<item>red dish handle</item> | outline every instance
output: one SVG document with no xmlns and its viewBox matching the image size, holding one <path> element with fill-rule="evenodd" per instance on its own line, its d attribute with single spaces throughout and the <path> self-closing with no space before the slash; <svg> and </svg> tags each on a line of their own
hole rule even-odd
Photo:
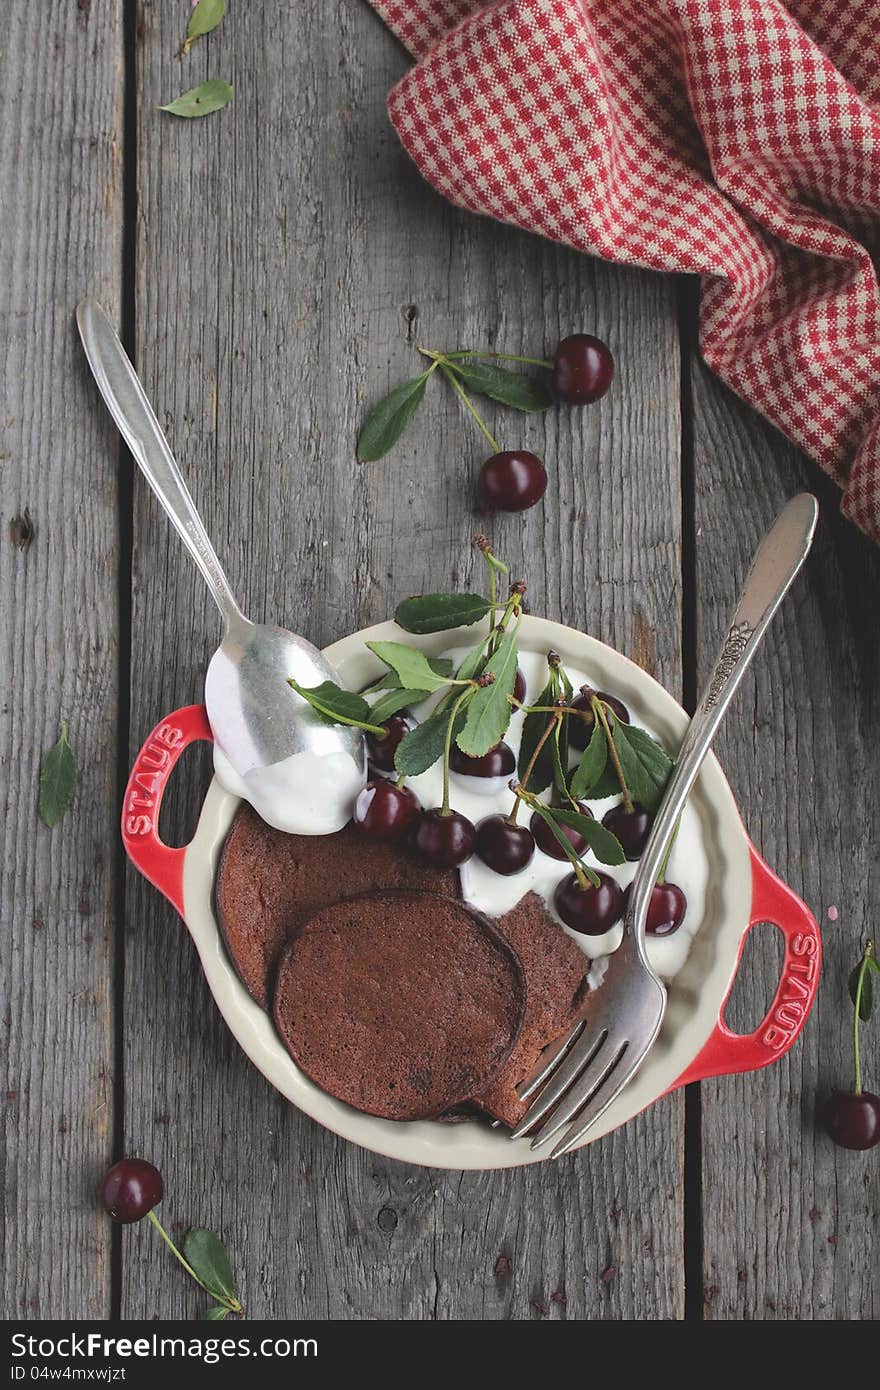
<svg viewBox="0 0 880 1390">
<path fill-rule="evenodd" d="M 123 801 L 122 836 L 126 851 L 136 868 L 169 899 L 179 913 L 183 916 L 183 868 L 186 848 L 172 848 L 162 843 L 158 833 L 159 813 L 166 788 L 174 768 L 185 749 L 196 741 L 213 741 L 204 705 L 193 705 L 181 709 L 163 719 L 153 730 L 141 749 L 130 773 Z"/>
<path fill-rule="evenodd" d="M 739 952 L 740 958 L 749 931 L 759 923 L 772 923 L 783 933 L 784 955 L 781 977 L 772 1003 L 765 1019 L 753 1033 L 744 1035 L 732 1032 L 724 1023 L 724 1003 L 716 1027 L 694 1061 L 676 1082 L 676 1087 L 714 1076 L 758 1069 L 775 1061 L 789 1050 L 802 1030 L 817 993 L 822 955 L 821 939 L 816 920 L 807 906 L 775 874 L 751 846 L 752 898 L 749 926 L 743 936 Z"/>
</svg>

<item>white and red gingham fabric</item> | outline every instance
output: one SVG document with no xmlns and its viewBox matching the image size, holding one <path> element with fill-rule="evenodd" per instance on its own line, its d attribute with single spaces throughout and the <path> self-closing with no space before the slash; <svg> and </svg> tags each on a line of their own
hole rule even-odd
<svg viewBox="0 0 880 1390">
<path fill-rule="evenodd" d="M 563 0 L 370 0 L 417 61 L 390 94 L 388 110 L 404 145 L 428 181 L 456 204 L 538 232 L 605 259 L 702 275 L 699 347 L 720 377 L 812 456 L 844 489 L 843 512 L 880 541 L 880 289 L 868 246 L 876 246 L 880 214 L 880 0 Z"/>
</svg>

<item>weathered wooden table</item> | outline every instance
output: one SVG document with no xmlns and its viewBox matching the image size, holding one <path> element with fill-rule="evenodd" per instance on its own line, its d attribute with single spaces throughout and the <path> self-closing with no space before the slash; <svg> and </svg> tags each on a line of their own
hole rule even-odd
<svg viewBox="0 0 880 1390">
<path fill-rule="evenodd" d="M 608 266 L 449 208 L 420 181 L 389 128 L 383 99 L 407 59 L 365 4 L 344 0 L 232 6 L 223 27 L 182 61 L 176 54 L 187 5 L 150 0 L 10 1 L 0 61 L 0 303 L 5 369 L 0 438 L 5 523 L 0 550 L 0 617 L 6 684 L 0 724 L 4 789 L 2 924 L 6 1220 L 3 1316 L 193 1316 L 203 1302 L 146 1228 L 113 1229 L 95 1202 L 95 1179 L 114 1154 L 140 1152 L 163 1168 L 169 1221 L 213 1225 L 229 1242 L 249 1313 L 277 1318 L 865 1318 L 878 1314 L 878 1156 L 840 1153 L 814 1127 L 816 1095 L 850 1076 L 848 970 L 880 907 L 876 851 L 880 554 L 838 517 L 836 494 L 814 467 L 707 374 L 695 355 L 696 286 Z M 245 1060 L 219 1021 L 182 923 L 124 863 L 118 833 L 120 792 L 131 755 L 159 715 L 197 698 L 219 625 L 208 595 L 120 445 L 84 368 L 72 308 L 89 291 L 116 314 L 243 604 L 256 617 L 280 615 L 319 644 L 390 614 L 399 595 L 472 575 L 473 480 L 481 449 L 453 402 L 439 391 L 406 441 L 381 465 L 357 466 L 353 446 L 365 405 L 416 367 L 414 344 L 492 343 L 534 354 L 573 330 L 595 331 L 614 346 L 619 378 L 601 407 L 528 419 L 501 414 L 503 437 L 546 456 L 553 477 L 542 507 L 492 523 L 496 546 L 529 581 L 532 606 L 620 647 L 688 703 L 707 668 L 752 548 L 784 497 L 807 485 L 820 493 L 824 522 L 813 554 L 730 718 L 719 749 L 757 846 L 814 908 L 824 927 L 828 963 L 817 1009 L 794 1053 L 768 1071 L 672 1094 L 620 1133 L 557 1165 L 477 1176 L 405 1168 L 340 1142 L 286 1104 Z M 35 816 L 39 760 L 66 717 L 82 770 L 75 807 L 52 833 Z M 731 1016 L 742 1026 L 759 1018 L 779 961 L 772 931 L 751 948 Z M 210 73 L 235 82 L 234 105 L 204 121 L 174 121 L 154 108 Z M 208 772 L 193 756 L 164 827 L 185 840 Z M 865 1034 L 866 1069 L 880 1084 L 880 1042 Z"/>
</svg>

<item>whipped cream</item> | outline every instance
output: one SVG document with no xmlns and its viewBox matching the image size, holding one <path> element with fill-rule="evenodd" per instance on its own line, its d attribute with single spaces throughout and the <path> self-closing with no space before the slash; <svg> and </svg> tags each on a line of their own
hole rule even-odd
<svg viewBox="0 0 880 1390">
<path fill-rule="evenodd" d="M 248 801 L 264 821 L 278 830 L 301 835 L 325 835 L 341 830 L 351 818 L 354 802 L 366 779 L 365 757 L 360 764 L 346 751 L 337 751 L 325 754 L 308 751 L 295 754 L 275 764 L 251 769 L 242 778 L 216 743 L 214 747 L 214 770 L 218 780 L 227 791 Z"/>
</svg>

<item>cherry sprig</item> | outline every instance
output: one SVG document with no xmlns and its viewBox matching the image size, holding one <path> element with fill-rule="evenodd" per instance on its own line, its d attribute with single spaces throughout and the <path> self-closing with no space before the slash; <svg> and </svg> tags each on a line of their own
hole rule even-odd
<svg viewBox="0 0 880 1390">
<path fill-rule="evenodd" d="M 493 451 L 480 470 L 478 495 L 483 508 L 515 512 L 537 504 L 547 488 L 547 474 L 543 461 L 530 451 L 503 449 L 474 404 L 471 392 L 525 413 L 537 413 L 547 410 L 556 399 L 578 407 L 599 399 L 610 388 L 614 369 L 613 357 L 605 344 L 591 335 L 575 334 L 559 342 L 553 360 L 480 349 L 441 351 L 419 345 L 418 350 L 431 364 L 420 374 L 399 384 L 373 408 L 359 434 L 356 457 L 362 462 L 374 462 L 383 457 L 399 439 L 423 403 L 429 382 L 438 373 L 448 384 Z M 498 365 L 499 361 L 548 371 L 550 380 Z"/>
<path fill-rule="evenodd" d="M 373 773 L 355 802 L 352 824 L 366 836 L 387 841 L 408 840 L 428 863 L 444 868 L 458 867 L 474 853 L 494 872 L 508 876 L 524 869 L 538 850 L 572 866 L 556 893 L 556 906 L 564 922 L 577 931 L 598 934 L 609 930 L 621 916 L 625 899 L 617 882 L 584 862 L 587 850 L 603 865 L 618 865 L 639 855 L 652 820 L 645 806 L 660 797 L 671 763 L 664 749 L 643 730 L 630 725 L 628 709 L 617 697 L 585 686 L 577 694 L 558 654 L 549 652 L 547 684 L 535 700 L 527 701 L 525 678 L 518 665 L 517 637 L 523 609 L 525 582 L 510 582 L 509 569 L 482 534 L 474 540 L 486 566 L 488 593 L 431 593 L 410 597 L 399 604 L 394 617 L 403 632 L 421 636 L 462 629 L 488 619 L 486 631 L 454 666 L 450 658 L 428 658 L 418 646 L 397 641 L 367 643 L 386 670 L 359 695 L 327 681 L 311 689 L 289 682 L 322 719 L 363 728 Z M 452 806 L 452 776 L 507 779 L 514 770 L 513 802 L 508 813 L 489 815 L 477 826 Z M 660 880 L 652 898 L 647 929 L 666 935 L 681 924 L 687 904 L 682 890 Z M 442 770 L 441 804 L 425 810 L 408 782 L 440 761 Z M 620 793 L 623 799 L 598 822 L 583 799 L 588 792 L 596 801 Z M 515 710 L 524 713 L 518 762 L 505 737 Z M 408 712 L 433 696 L 435 706 L 417 723 Z M 570 768 L 569 744 L 584 751 L 576 767 Z M 532 813 L 528 826 L 518 822 L 521 805 Z"/>
<path fill-rule="evenodd" d="M 860 1043 L 860 1023 L 868 1021 L 872 1017 L 874 1002 L 873 975 L 880 975 L 880 966 L 872 940 L 865 944 L 860 958 L 849 977 L 849 991 L 854 1007 L 853 1036 L 854 1081 L 851 1092 L 835 1092 L 826 1103 L 823 1110 L 824 1124 L 832 1140 L 841 1147 L 853 1150 L 865 1150 L 880 1144 L 880 1096 L 863 1089 Z"/>
<path fill-rule="evenodd" d="M 100 1187 L 101 1202 L 106 1212 L 113 1220 L 123 1224 L 132 1224 L 147 1218 L 187 1273 L 215 1302 L 204 1315 L 209 1320 L 223 1320 L 231 1314 L 242 1317 L 244 1309 L 235 1291 L 235 1282 L 229 1258 L 222 1243 L 214 1233 L 203 1228 L 193 1228 L 186 1232 L 181 1249 L 173 1241 L 157 1216 L 154 1209 L 164 1198 L 164 1184 L 160 1171 L 145 1159 L 127 1157 L 114 1164 L 103 1177 Z"/>
</svg>

